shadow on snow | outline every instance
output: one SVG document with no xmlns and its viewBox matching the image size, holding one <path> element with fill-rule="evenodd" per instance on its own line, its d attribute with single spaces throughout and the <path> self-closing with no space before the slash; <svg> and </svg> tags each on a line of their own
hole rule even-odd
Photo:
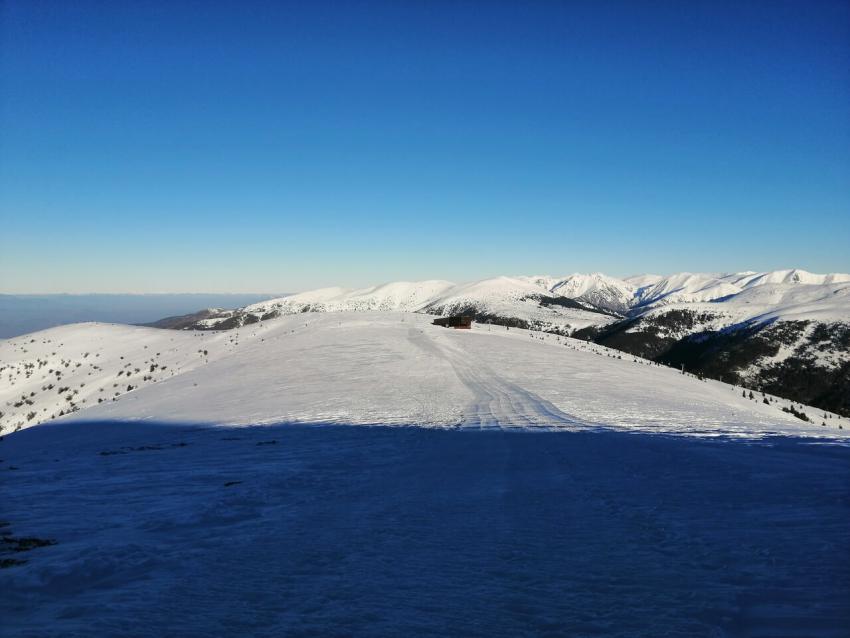
<svg viewBox="0 0 850 638">
<path fill-rule="evenodd" d="M 0 444 L 2 481 L 0 515 L 20 535 L 55 539 L 57 544 L 28 551 L 26 563 L 0 571 L 4 594 L 0 607 L 9 635 L 61 635 L 88 629 L 100 635 L 332 634 L 507 635 L 841 635 L 850 624 L 850 448 L 785 437 L 748 441 L 600 431 L 564 432 L 462 431 L 390 427 L 287 425 L 234 427 L 133 422 L 46 424 L 8 436 Z"/>
</svg>

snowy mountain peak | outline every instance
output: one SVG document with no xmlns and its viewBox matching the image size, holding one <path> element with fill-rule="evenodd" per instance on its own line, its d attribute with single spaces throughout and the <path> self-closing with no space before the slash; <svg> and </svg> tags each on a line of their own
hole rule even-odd
<svg viewBox="0 0 850 638">
<path fill-rule="evenodd" d="M 620 313 L 625 313 L 630 306 L 636 290 L 632 284 L 600 273 L 582 274 L 576 273 L 558 281 L 550 290 L 558 295 L 586 302 L 595 307 Z"/>
</svg>

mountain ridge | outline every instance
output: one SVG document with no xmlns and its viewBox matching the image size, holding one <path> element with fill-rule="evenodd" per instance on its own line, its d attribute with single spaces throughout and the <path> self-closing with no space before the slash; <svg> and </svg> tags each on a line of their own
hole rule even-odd
<svg viewBox="0 0 850 638">
<path fill-rule="evenodd" d="M 377 310 L 449 314 L 460 309 L 479 309 L 484 314 L 499 316 L 506 311 L 505 306 L 517 305 L 526 300 L 567 299 L 575 301 L 578 305 L 566 304 L 571 311 L 633 317 L 664 305 L 700 303 L 724 303 L 752 289 L 772 290 L 783 298 L 770 303 L 764 300 L 757 304 L 776 319 L 784 309 L 808 303 L 810 314 L 817 314 L 817 308 L 811 308 L 811 286 L 823 290 L 825 299 L 830 294 L 840 294 L 840 303 L 823 304 L 832 307 L 831 316 L 850 320 L 850 301 L 844 301 L 845 288 L 850 286 L 850 274 L 840 273 L 818 274 L 796 269 L 761 272 L 749 271 L 734 273 L 677 273 L 669 276 L 641 275 L 620 279 L 599 273 L 576 273 L 562 277 L 542 276 L 502 276 L 458 284 L 444 280 L 398 281 L 357 289 L 334 287 L 317 289 L 260 302 L 233 311 L 228 310 L 204 319 L 192 327 L 199 329 L 218 329 L 223 322 L 241 317 L 249 323 L 273 316 L 296 313 Z M 522 312 L 514 308 L 507 308 L 513 319 L 525 319 L 531 322 L 557 324 L 560 319 L 573 330 L 612 322 L 569 312 Z M 749 305 L 756 295 L 752 294 L 743 301 Z M 738 311 L 742 321 L 750 318 Z"/>
</svg>

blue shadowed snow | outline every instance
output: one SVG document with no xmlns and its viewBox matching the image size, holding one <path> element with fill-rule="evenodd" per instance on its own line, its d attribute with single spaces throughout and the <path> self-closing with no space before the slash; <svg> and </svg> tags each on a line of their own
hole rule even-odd
<svg viewBox="0 0 850 638">
<path fill-rule="evenodd" d="M 14 554 L 28 563 L 0 570 L 2 636 L 439 635 L 488 636 L 847 636 L 850 622 L 850 448 L 787 438 L 748 442 L 603 432 L 570 433 L 430 430 L 417 428 L 273 426 L 234 428 L 101 423 L 40 425 L 0 441 L 0 519 L 9 523 L 3 534 L 56 539 L 57 545 Z"/>
</svg>

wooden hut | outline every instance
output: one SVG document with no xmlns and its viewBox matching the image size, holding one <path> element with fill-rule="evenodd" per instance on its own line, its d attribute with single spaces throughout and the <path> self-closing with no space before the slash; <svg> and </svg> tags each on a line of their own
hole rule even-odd
<svg viewBox="0 0 850 638">
<path fill-rule="evenodd" d="M 471 329 L 473 320 L 472 316 L 465 316 L 457 315 L 459 316 L 439 317 L 433 321 L 433 325 L 436 325 L 448 328 L 461 329 Z"/>
</svg>

